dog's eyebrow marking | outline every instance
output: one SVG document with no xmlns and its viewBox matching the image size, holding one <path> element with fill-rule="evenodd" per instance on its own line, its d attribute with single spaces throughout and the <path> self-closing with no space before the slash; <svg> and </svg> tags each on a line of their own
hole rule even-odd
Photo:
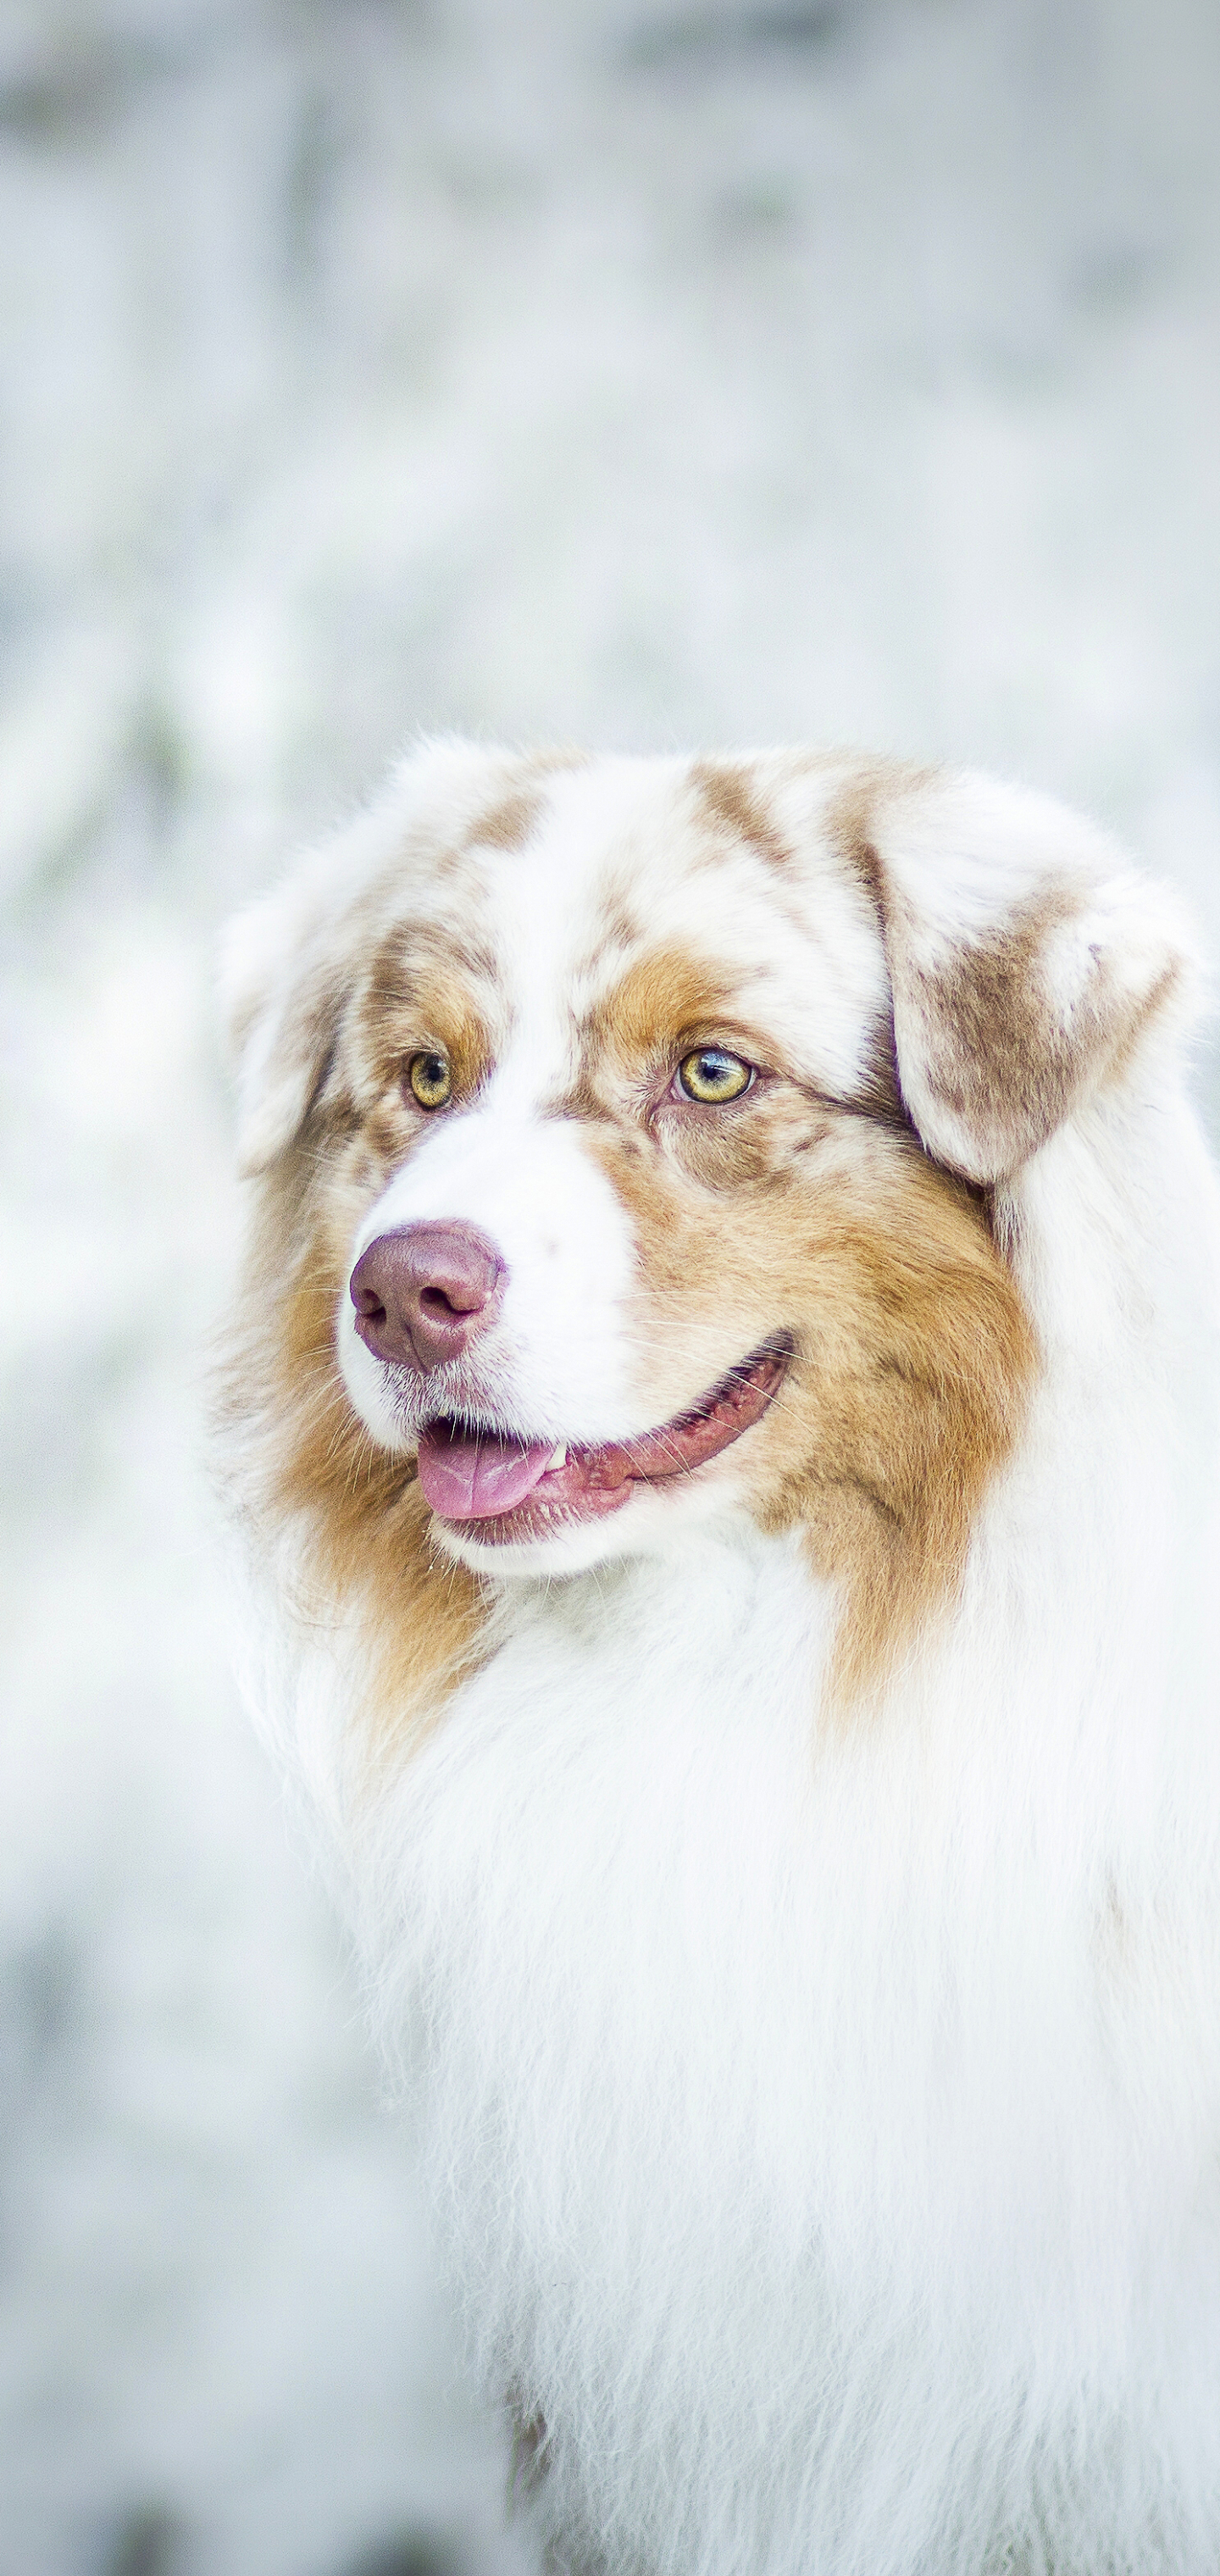
<svg viewBox="0 0 1220 2576">
<path fill-rule="evenodd" d="M 622 1073 L 637 1074 L 677 1043 L 737 1025 L 737 984 L 731 970 L 722 963 L 676 946 L 640 955 L 583 1009 L 573 1003 L 570 1020 L 577 1063 L 573 1076 L 545 1099 L 545 1115 L 603 1122 L 611 1114 L 597 1084 L 598 1072 L 610 1058 Z M 606 964 L 603 943 L 583 961 L 576 982 L 588 984 Z"/>
<path fill-rule="evenodd" d="M 505 1010 L 495 957 L 489 948 L 470 936 L 408 921 L 395 925 L 372 958 L 357 1012 L 356 1026 L 366 1073 L 378 1087 L 385 1087 L 414 1026 L 417 1044 L 425 1039 L 443 1044 L 451 1055 L 460 1087 L 470 1091 L 485 1079 L 495 1055 L 497 1028 L 502 1036 Z"/>
<path fill-rule="evenodd" d="M 689 774 L 707 818 L 754 848 L 770 867 L 783 871 L 790 863 L 791 853 L 747 769 L 738 764 L 702 760 L 694 763 Z"/>
<path fill-rule="evenodd" d="M 638 959 L 601 999 L 593 1003 L 578 1022 L 582 1046 L 597 1055 L 608 1051 L 630 1063 L 654 1055 L 660 1042 L 671 1042 L 693 1029 L 721 1023 L 736 1016 L 737 981 L 725 964 L 678 947 L 656 950 Z"/>
</svg>

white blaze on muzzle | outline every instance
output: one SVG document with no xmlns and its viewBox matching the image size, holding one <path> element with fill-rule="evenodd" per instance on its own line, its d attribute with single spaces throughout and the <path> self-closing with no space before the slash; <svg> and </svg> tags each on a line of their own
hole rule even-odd
<svg viewBox="0 0 1220 2576">
<path fill-rule="evenodd" d="M 627 1331 L 631 1297 L 639 1288 L 633 1232 L 621 1203 L 572 1124 L 489 1103 L 437 1123 L 369 1210 L 356 1235 L 336 1321 L 340 1363 L 351 1401 L 375 1437 L 388 1447 L 409 1446 L 422 1419 L 457 1410 L 536 1439 L 595 1441 L 630 1436 L 648 1426 L 631 1381 Z M 379 1239 L 421 1224 L 472 1228 L 491 1245 L 504 1266 L 492 1311 L 456 1360 L 412 1375 L 385 1365 L 359 1339 L 349 1285 L 360 1257 Z"/>
</svg>

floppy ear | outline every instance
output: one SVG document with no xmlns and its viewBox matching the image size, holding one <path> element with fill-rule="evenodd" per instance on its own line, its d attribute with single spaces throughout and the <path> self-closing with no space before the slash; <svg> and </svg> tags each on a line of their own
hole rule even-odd
<svg viewBox="0 0 1220 2576">
<path fill-rule="evenodd" d="M 879 910 L 892 994 L 897 1072 L 904 1104 L 930 1156 L 978 1184 L 1007 1178 L 1091 1095 L 1123 1070 L 1147 1030 L 1189 982 L 1190 947 L 1170 895 L 1133 872 L 1105 834 L 1045 798 L 969 774 L 912 780 L 873 801 L 856 848 Z"/>
<path fill-rule="evenodd" d="M 298 877 L 236 917 L 222 937 L 219 980 L 221 1006 L 237 1082 L 239 1170 L 247 1176 L 266 1170 L 295 1139 L 322 1085 L 335 1048 L 342 1003 L 342 985 L 336 964 L 325 948 L 320 887 L 310 875 Z"/>
</svg>

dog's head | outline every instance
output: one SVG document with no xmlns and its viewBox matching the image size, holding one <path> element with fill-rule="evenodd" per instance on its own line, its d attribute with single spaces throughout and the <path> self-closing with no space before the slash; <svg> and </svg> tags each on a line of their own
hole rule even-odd
<svg viewBox="0 0 1220 2576">
<path fill-rule="evenodd" d="M 1126 1070 L 1176 978 L 1178 946 L 1161 898 L 1127 873 L 1103 837 L 1043 800 L 977 779 L 782 753 L 725 761 L 529 758 L 442 743 L 405 764 L 380 802 L 233 927 L 225 985 L 239 1068 L 243 1160 L 263 1194 L 235 1402 L 265 1431 L 264 1502 L 309 1526 L 333 1583 L 393 1590 L 439 1559 L 494 1576 L 571 1572 L 744 1514 L 765 1530 L 804 1529 L 816 1568 L 842 1588 L 846 1666 L 861 1672 L 912 1618 L 951 1592 L 980 1496 L 1015 1441 L 1036 1356 L 1030 1323 L 997 1239 L 996 1201 L 1058 1126 Z"/>
</svg>

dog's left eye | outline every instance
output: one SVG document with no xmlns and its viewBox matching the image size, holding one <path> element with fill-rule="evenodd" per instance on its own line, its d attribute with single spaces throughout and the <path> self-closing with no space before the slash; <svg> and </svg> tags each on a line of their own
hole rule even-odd
<svg viewBox="0 0 1220 2576">
<path fill-rule="evenodd" d="M 754 1070 L 748 1063 L 726 1050 L 709 1047 L 693 1051 L 680 1064 L 677 1077 L 680 1090 L 689 1099 L 708 1105 L 719 1105 L 735 1100 L 748 1089 L 754 1078 Z"/>
<path fill-rule="evenodd" d="M 410 1059 L 407 1069 L 407 1079 L 411 1093 L 422 1108 L 430 1110 L 445 1106 L 450 1099 L 452 1088 L 451 1071 L 446 1057 L 438 1052 L 419 1052 Z"/>
</svg>

